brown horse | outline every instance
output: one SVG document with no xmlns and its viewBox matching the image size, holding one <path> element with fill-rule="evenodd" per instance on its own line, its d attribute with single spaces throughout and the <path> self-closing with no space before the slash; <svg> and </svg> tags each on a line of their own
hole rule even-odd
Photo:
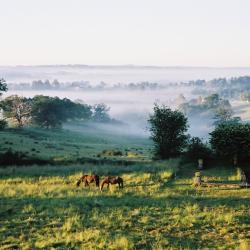
<svg viewBox="0 0 250 250">
<path fill-rule="evenodd" d="M 87 186 L 90 187 L 89 184 L 94 182 L 96 183 L 96 187 L 99 187 L 99 176 L 97 175 L 84 175 L 77 181 L 76 185 L 79 187 L 82 181 L 83 183 L 84 181 L 84 186 L 87 187 Z"/>
<path fill-rule="evenodd" d="M 107 188 L 109 188 L 109 185 L 112 184 L 117 184 L 119 185 L 119 189 L 122 188 L 123 188 L 123 179 L 121 177 L 117 176 L 109 176 L 105 177 L 101 184 L 100 188 L 101 192 L 105 184 L 107 184 Z"/>
</svg>

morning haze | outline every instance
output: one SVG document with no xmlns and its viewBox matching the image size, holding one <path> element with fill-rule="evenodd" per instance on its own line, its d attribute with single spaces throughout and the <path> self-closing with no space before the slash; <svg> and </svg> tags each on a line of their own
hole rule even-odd
<svg viewBox="0 0 250 250">
<path fill-rule="evenodd" d="M 250 0 L 104 0 L 9 0 L 0 2 L 0 28 L 1 32 L 0 51 L 0 249 L 107 249 L 124 250 L 147 249 L 236 249 L 243 250 L 250 249 L 249 233 L 250 197 L 250 27 Z"/>
</svg>

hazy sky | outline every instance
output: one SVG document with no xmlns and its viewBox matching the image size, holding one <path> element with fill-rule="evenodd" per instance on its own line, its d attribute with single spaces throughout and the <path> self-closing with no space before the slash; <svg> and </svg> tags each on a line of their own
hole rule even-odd
<svg viewBox="0 0 250 250">
<path fill-rule="evenodd" d="M 113 64 L 165 65 L 170 66 L 178 65 L 189 66 L 250 66 L 250 0 L 0 0 L 0 28 L 1 32 L 0 49 L 0 65 L 35 64 Z"/>
</svg>

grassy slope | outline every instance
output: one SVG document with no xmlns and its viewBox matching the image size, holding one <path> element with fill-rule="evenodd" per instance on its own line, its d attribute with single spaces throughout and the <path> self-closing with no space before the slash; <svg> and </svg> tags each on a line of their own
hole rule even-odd
<svg viewBox="0 0 250 250">
<path fill-rule="evenodd" d="M 150 156 L 150 150 L 151 144 L 148 139 L 140 136 L 122 135 L 119 133 L 113 133 L 112 130 L 98 129 L 94 128 L 91 124 L 80 125 L 74 124 L 67 125 L 65 130 L 51 131 L 27 128 L 22 130 L 14 129 L 4 131 L 0 131 L 0 141 L 1 143 L 0 150 L 5 151 L 9 148 L 19 151 L 26 152 L 31 157 L 46 159 L 52 159 L 59 162 L 64 160 L 75 159 L 78 157 L 84 157 L 95 158 L 104 150 L 120 150 L 125 154 L 125 150 L 133 152 L 139 152 L 140 156 L 139 159 L 149 160 Z M 124 158 L 119 157 L 119 159 L 123 159 Z"/>
<path fill-rule="evenodd" d="M 209 249 L 234 249 L 238 247 L 242 249 L 249 249 L 250 213 L 249 189 L 194 188 L 190 185 L 194 171 L 191 165 L 180 166 L 177 159 L 164 162 L 140 163 L 129 166 L 93 166 L 89 165 L 79 166 L 40 166 L 0 168 L 0 249 L 96 249 Z M 76 144 L 80 147 L 76 150 L 82 150 L 81 154 L 96 154 L 107 147 L 116 148 L 143 148 L 144 156 L 148 157 L 149 141 L 116 136 L 112 137 L 100 131 L 91 134 L 89 128 L 88 133 L 71 132 L 67 131 L 54 133 L 45 131 L 29 130 L 22 132 L 10 132 L 1 133 L 0 137 L 13 142 L 13 144 L 3 144 L 23 150 L 24 144 L 29 149 L 37 146 L 43 157 L 68 153 L 74 155 Z M 109 193 L 106 189 L 101 193 L 93 186 L 89 189 L 75 188 L 75 182 L 82 172 L 96 172 L 102 176 L 110 174 L 123 176 L 125 183 L 125 190 L 119 190 L 114 186 Z M 224 169 L 218 170 L 214 169 L 204 171 L 207 180 L 219 181 L 237 180 L 237 171 Z M 177 171 L 177 180 L 170 177 Z M 47 143 L 51 145 L 51 149 L 46 148 Z"/>
</svg>

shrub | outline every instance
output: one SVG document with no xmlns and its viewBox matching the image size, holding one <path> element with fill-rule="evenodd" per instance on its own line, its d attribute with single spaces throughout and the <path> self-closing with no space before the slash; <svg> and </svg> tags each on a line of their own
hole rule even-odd
<svg viewBox="0 0 250 250">
<path fill-rule="evenodd" d="M 103 150 L 102 153 L 103 156 L 121 156 L 124 154 L 119 150 Z"/>
<path fill-rule="evenodd" d="M 212 152 L 208 145 L 202 142 L 202 140 L 198 137 L 194 137 L 192 138 L 191 138 L 188 144 L 186 154 L 186 158 L 191 161 L 196 161 L 199 159 L 209 160 L 212 156 Z"/>
<path fill-rule="evenodd" d="M 224 159 L 234 159 L 239 162 L 247 162 L 245 160 L 250 158 L 250 124 L 225 124 L 217 126 L 214 131 L 210 133 L 210 141 L 212 148 L 216 153 L 219 156 Z"/>
<path fill-rule="evenodd" d="M 4 130 L 7 126 L 8 125 L 6 121 L 4 120 L 0 120 L 0 130 Z"/>
</svg>

